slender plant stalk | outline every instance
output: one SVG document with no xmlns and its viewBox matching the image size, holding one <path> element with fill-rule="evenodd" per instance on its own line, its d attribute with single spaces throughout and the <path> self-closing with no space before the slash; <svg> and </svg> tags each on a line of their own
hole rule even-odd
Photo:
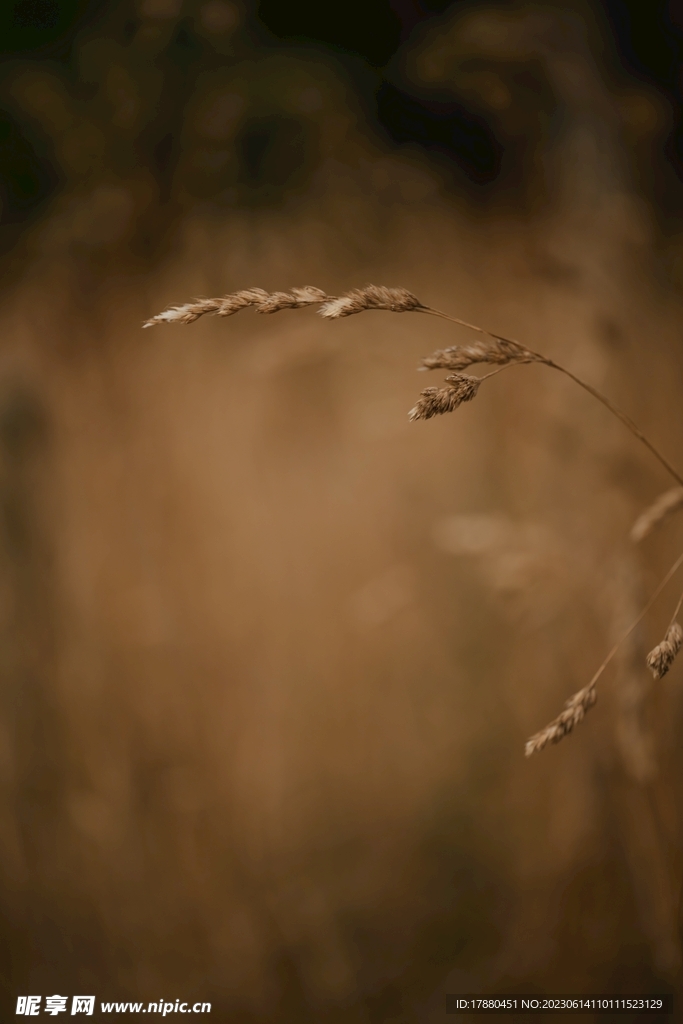
<svg viewBox="0 0 683 1024">
<path fill-rule="evenodd" d="M 517 363 L 539 362 L 566 375 L 601 403 L 629 429 L 648 449 L 675 480 L 683 487 L 683 477 L 643 433 L 634 421 L 619 409 L 603 394 L 591 385 L 560 364 L 549 358 L 525 347 L 525 348 L 535 359 L 519 359 Z M 430 307 L 418 307 L 415 311 L 435 315 L 508 344 L 519 346 L 518 342 L 456 318 Z M 501 370 L 497 370 L 485 376 L 490 377 Z M 516 365 L 512 363 L 507 365 Z"/>
<path fill-rule="evenodd" d="M 646 615 L 661 592 L 683 562 L 683 552 L 674 563 L 660 582 L 648 601 L 639 614 L 614 645 L 590 681 L 589 686 L 594 686 L 617 652 L 622 643 L 626 640 Z M 683 600 L 683 594 L 679 601 L 671 621 L 673 625 Z"/>
<path fill-rule="evenodd" d="M 621 421 L 648 449 L 657 459 L 660 463 L 679 484 L 683 485 L 683 478 L 673 466 L 642 432 L 634 422 L 624 413 L 620 410 L 605 396 L 591 385 L 581 379 L 572 372 L 552 360 L 541 358 L 544 364 L 566 375 L 599 401 Z"/>
<path fill-rule="evenodd" d="M 589 683 L 567 700 L 564 710 L 551 722 L 527 740 L 524 753 L 529 757 L 541 750 L 550 743 L 557 743 L 570 733 L 579 722 L 583 720 L 588 710 L 595 705 L 597 698 L 596 684 L 622 644 L 642 620 L 666 585 L 683 562 L 683 552 L 661 581 L 640 613 L 613 646 L 591 679 Z M 668 671 L 668 666 L 656 678 L 660 678 Z M 674 651 L 669 662 L 673 661 L 676 651 Z"/>
<path fill-rule="evenodd" d="M 683 604 L 683 593 L 682 593 L 677 604 L 669 624 L 669 629 L 673 625 Z"/>
<path fill-rule="evenodd" d="M 525 365 L 535 362 L 540 362 L 539 357 L 534 359 L 520 359 L 512 363 L 499 367 L 499 368 L 481 376 L 479 379 L 483 381 L 500 373 L 512 366 Z"/>
</svg>

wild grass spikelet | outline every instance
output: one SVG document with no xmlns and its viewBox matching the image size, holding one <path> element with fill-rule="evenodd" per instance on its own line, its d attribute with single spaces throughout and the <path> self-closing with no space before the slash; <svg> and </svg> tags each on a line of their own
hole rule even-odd
<svg viewBox="0 0 683 1024">
<path fill-rule="evenodd" d="M 582 721 L 586 713 L 597 702 L 597 691 L 593 681 L 566 701 L 564 710 L 542 730 L 535 734 L 525 743 L 525 755 L 529 757 L 536 752 L 541 750 L 550 743 L 557 743 L 573 731 L 574 727 Z"/>
<path fill-rule="evenodd" d="M 428 370 L 443 368 L 458 371 L 463 370 L 474 364 L 485 363 L 503 365 L 515 361 L 535 361 L 537 357 L 528 352 L 521 346 L 514 342 L 498 339 L 492 339 L 487 341 L 477 341 L 467 346 L 452 346 L 442 350 L 437 350 L 429 356 L 423 358 L 421 369 Z"/>
<path fill-rule="evenodd" d="M 683 644 L 683 629 L 677 621 L 669 626 L 665 638 L 647 655 L 647 665 L 650 669 L 655 680 L 660 680 L 668 672 Z"/>
<path fill-rule="evenodd" d="M 221 298 L 209 299 L 198 299 L 184 305 L 171 307 L 147 320 L 142 326 L 146 328 L 163 323 L 191 323 L 205 315 L 230 316 L 247 307 L 254 307 L 258 313 L 270 314 L 285 309 L 299 308 L 325 301 L 329 297 L 321 290 L 310 285 L 293 289 L 289 292 L 277 292 L 269 293 L 260 288 L 250 288 L 231 293 Z"/>
<path fill-rule="evenodd" d="M 410 411 L 408 415 L 411 421 L 430 418 L 434 416 L 451 412 L 465 402 L 470 401 L 476 396 L 480 385 L 480 378 L 462 374 L 453 374 L 445 379 L 449 386 L 441 388 L 431 387 L 423 390 L 416 404 Z"/>
<path fill-rule="evenodd" d="M 392 288 L 381 286 L 369 285 L 364 288 L 353 290 L 339 297 L 330 297 L 319 310 L 321 317 L 328 319 L 336 319 L 372 309 L 396 312 L 410 312 L 423 308 L 421 303 L 412 293 L 402 288 Z"/>
</svg>

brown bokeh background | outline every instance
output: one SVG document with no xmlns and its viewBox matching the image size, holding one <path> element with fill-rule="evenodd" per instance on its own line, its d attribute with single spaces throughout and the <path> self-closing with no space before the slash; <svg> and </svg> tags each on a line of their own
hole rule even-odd
<svg viewBox="0 0 683 1024">
<path fill-rule="evenodd" d="M 378 131 L 353 60 L 257 29 L 254 10 L 223 0 L 115 0 L 79 28 L 68 55 L 16 55 L 1 65 L 2 144 L 17 170 L 4 199 L 0 382 L 0 868 L 2 872 L 2 982 L 9 1020 L 19 993 L 94 993 L 101 999 L 212 1001 L 215 1022 L 442 1022 L 446 992 L 681 992 L 681 668 L 652 684 L 643 657 L 660 638 L 678 596 L 672 583 L 604 679 L 599 704 L 571 738 L 526 762 L 522 745 L 584 684 L 679 552 L 683 529 L 675 520 L 636 549 L 627 538 L 634 516 L 671 482 L 623 427 L 569 381 L 541 367 L 517 367 L 484 385 L 476 401 L 449 417 L 411 425 L 406 414 L 427 378 L 414 372 L 421 356 L 469 335 L 436 318 L 373 312 L 326 324 L 309 309 L 139 330 L 143 320 L 169 304 L 255 285 L 272 290 L 310 283 L 335 293 L 370 282 L 407 287 L 428 304 L 514 337 L 562 361 L 624 407 L 680 466 L 682 253 L 678 183 L 665 152 L 676 113 L 657 90 L 618 67 L 607 26 L 594 5 L 470 2 L 419 22 L 385 70 L 391 95 L 468 111 L 476 147 L 493 138 L 494 171 L 465 169 L 445 153 Z"/>
</svg>

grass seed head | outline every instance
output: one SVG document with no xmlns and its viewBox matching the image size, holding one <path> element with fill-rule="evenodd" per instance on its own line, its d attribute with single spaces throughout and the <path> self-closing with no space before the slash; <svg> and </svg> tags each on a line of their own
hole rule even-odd
<svg viewBox="0 0 683 1024">
<path fill-rule="evenodd" d="M 593 682 L 575 694 L 566 702 L 564 710 L 542 730 L 532 736 L 525 745 L 525 753 L 528 758 L 536 752 L 542 750 L 547 744 L 559 742 L 573 730 L 583 719 L 586 713 L 597 702 L 597 691 Z"/>
<path fill-rule="evenodd" d="M 170 308 L 146 321 L 142 327 L 150 327 L 160 323 L 190 323 L 204 315 L 211 314 L 223 317 L 232 315 L 245 308 L 252 306 L 260 313 L 272 313 L 285 309 L 299 308 L 305 306 L 322 303 L 329 298 L 324 291 L 313 286 L 305 286 L 292 289 L 288 292 L 277 292 L 269 293 L 260 288 L 250 288 L 231 293 L 221 298 L 209 299 L 198 299 L 193 302 Z"/>
<path fill-rule="evenodd" d="M 451 412 L 465 402 L 470 401 L 476 396 L 480 383 L 480 378 L 462 374 L 454 374 L 445 379 L 449 386 L 440 388 L 432 387 L 423 390 L 416 404 L 408 414 L 411 421 L 430 418 L 434 416 Z"/>
<path fill-rule="evenodd" d="M 369 285 L 363 288 L 353 290 L 339 297 L 329 299 L 321 308 L 319 312 L 325 319 L 334 319 L 344 317 L 370 309 L 380 309 L 395 312 L 408 312 L 423 308 L 421 303 L 412 293 L 402 288 L 390 288 L 382 286 Z"/>
<path fill-rule="evenodd" d="M 465 369 L 474 364 L 485 363 L 503 365 L 523 359 L 528 359 L 530 355 L 523 347 L 509 341 L 494 338 L 486 341 L 476 341 L 471 344 L 463 346 L 452 346 L 445 349 L 436 351 L 422 360 L 422 368 L 431 370 L 440 368 L 458 371 Z"/>
<path fill-rule="evenodd" d="M 668 629 L 664 640 L 653 649 L 647 656 L 647 665 L 650 669 L 655 680 L 661 679 L 669 670 L 683 644 L 683 629 L 678 622 L 674 622 Z"/>
</svg>

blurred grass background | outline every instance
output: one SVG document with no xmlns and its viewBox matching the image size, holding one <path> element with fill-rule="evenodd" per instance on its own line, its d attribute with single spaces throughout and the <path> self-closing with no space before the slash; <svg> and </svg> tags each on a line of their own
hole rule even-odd
<svg viewBox="0 0 683 1024">
<path fill-rule="evenodd" d="M 369 282 L 408 287 L 426 303 L 519 339 L 557 358 L 611 395 L 680 467 L 682 254 L 680 95 L 682 13 L 674 3 L 453 3 L 237 4 L 223 0 L 18 0 L 0 14 L 0 235 L 3 343 L 0 352 L 0 869 L 2 873 L 2 985 L 10 1019 L 18 993 L 95 993 L 104 1000 L 210 999 L 215 1021 L 441 1022 L 447 992 L 681 992 L 681 666 L 651 685 L 643 656 L 661 637 L 677 595 L 673 584 L 605 680 L 598 706 L 570 739 L 527 763 L 522 746 L 587 679 L 681 548 L 683 530 L 675 520 L 637 551 L 627 541 L 631 521 L 669 481 L 619 424 L 568 382 L 537 367 L 515 369 L 484 386 L 476 402 L 441 420 L 409 425 L 406 414 L 426 379 L 414 373 L 420 356 L 468 337 L 444 322 L 377 312 L 326 325 L 309 310 L 140 331 L 142 321 L 168 304 L 256 285 L 272 290 L 310 283 L 334 293 Z"/>
</svg>

